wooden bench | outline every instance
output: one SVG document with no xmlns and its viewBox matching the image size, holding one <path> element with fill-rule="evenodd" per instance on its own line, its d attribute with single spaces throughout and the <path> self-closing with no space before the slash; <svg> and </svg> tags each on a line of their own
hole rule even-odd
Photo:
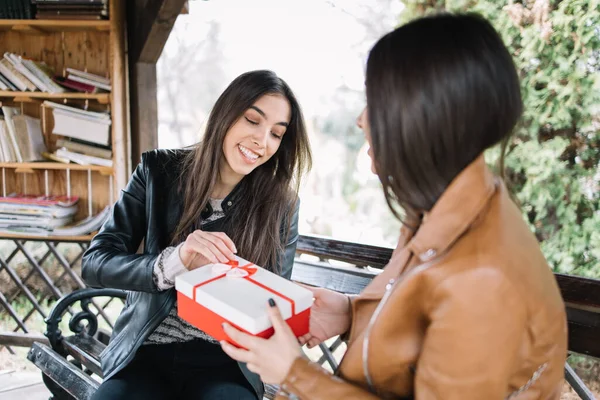
<svg viewBox="0 0 600 400">
<path fill-rule="evenodd" d="M 50 346 L 43 343 L 34 343 L 27 357 L 42 370 L 44 381 L 56 400 L 77 399 L 88 399 L 97 390 L 102 378 L 99 355 L 108 342 L 109 335 L 99 330 L 95 313 L 89 307 L 94 297 L 104 296 L 125 298 L 125 292 L 114 289 L 83 289 L 65 296 L 57 302 L 47 320 L 47 330 L 45 334 L 49 338 Z M 300 236 L 292 278 L 296 282 L 322 287 L 349 294 L 358 294 L 385 265 L 391 256 L 392 249 L 358 244 L 311 236 Z M 600 281 L 557 274 L 555 274 L 567 306 L 569 325 L 569 351 L 600 357 Z M 583 400 L 594 399 L 593 395 L 569 366 L 565 364 L 565 378 Z M 338 337 L 330 345 L 320 344 L 321 355 L 317 362 L 328 365 L 333 371 L 337 368 L 337 362 L 332 353 L 343 343 Z M 58 328 L 61 318 L 76 302 L 80 302 L 83 311 L 73 314 L 68 326 L 73 334 L 64 337 Z M 267 384 L 265 398 L 273 398 L 277 388 Z M 317 256 L 309 259 L 302 255 Z M 82 324 L 83 320 L 87 322 L 86 328 Z M 334 261 L 341 261 L 348 264 L 338 263 Z"/>
</svg>

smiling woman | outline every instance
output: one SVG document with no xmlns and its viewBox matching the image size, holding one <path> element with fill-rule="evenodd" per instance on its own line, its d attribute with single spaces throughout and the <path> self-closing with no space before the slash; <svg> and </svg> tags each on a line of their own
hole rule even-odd
<svg viewBox="0 0 600 400">
<path fill-rule="evenodd" d="M 279 148 L 290 121 L 291 115 L 291 109 L 289 101 L 282 95 L 264 95 L 258 99 L 230 129 L 225 138 L 223 145 L 223 150 L 225 162 L 221 162 L 220 168 L 221 176 L 221 183 L 225 185 L 224 192 L 228 191 L 227 183 L 234 184 L 257 167 L 268 161 Z"/>
<path fill-rule="evenodd" d="M 113 214 L 92 242 L 83 259 L 83 277 L 91 286 L 108 287 L 129 290 L 127 305 L 116 322 L 111 341 L 101 359 L 105 380 L 93 398 L 102 399 L 171 399 L 175 398 L 246 399 L 262 398 L 263 386 L 259 377 L 227 356 L 215 340 L 178 317 L 174 285 L 175 277 L 182 273 L 211 263 L 226 262 L 238 255 L 290 279 L 298 234 L 298 206 L 297 189 L 303 174 L 311 165 L 311 155 L 302 113 L 294 95 L 286 83 L 272 72 L 261 70 L 242 74 L 231 83 L 216 102 L 209 118 L 204 139 L 190 150 L 156 150 L 144 154 L 128 185 L 114 207 Z M 144 238 L 144 254 L 135 253 Z"/>
</svg>

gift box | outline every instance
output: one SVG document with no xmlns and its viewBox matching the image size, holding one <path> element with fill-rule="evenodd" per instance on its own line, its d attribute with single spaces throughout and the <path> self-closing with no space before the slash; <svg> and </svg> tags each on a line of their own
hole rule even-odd
<svg viewBox="0 0 600 400">
<path fill-rule="evenodd" d="M 274 300 L 282 315 L 297 337 L 309 332 L 310 309 L 313 299 L 312 292 L 241 258 L 226 264 L 211 264 L 179 275 L 176 279 L 176 285 L 179 317 L 218 340 L 226 340 L 235 344 L 225 333 L 221 323 L 226 322 L 240 330 L 255 336 L 266 338 L 270 337 L 274 331 L 267 312 L 269 298 Z"/>
</svg>

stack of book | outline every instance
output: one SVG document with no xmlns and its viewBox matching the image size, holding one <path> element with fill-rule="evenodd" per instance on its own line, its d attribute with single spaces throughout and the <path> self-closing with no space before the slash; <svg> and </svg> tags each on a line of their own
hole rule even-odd
<svg viewBox="0 0 600 400">
<path fill-rule="evenodd" d="M 13 53 L 5 52 L 0 62 L 0 90 L 29 91 L 41 91 L 51 93 L 62 93 L 66 90 L 52 80 L 53 72 L 51 68 L 43 62 L 37 62 L 30 59 L 27 59 Z"/>
<path fill-rule="evenodd" d="M 108 0 L 30 0 L 35 6 L 35 19 L 62 19 L 85 20 L 96 20 L 108 18 Z"/>
<path fill-rule="evenodd" d="M 86 93 L 93 93 L 110 92 L 111 88 L 110 79 L 105 77 L 72 68 L 66 68 L 67 77 L 54 76 L 54 72 L 45 62 L 38 62 L 6 51 L 0 61 L 0 90 L 17 91 L 40 91 L 50 93 L 65 93 L 67 90 Z"/>
<path fill-rule="evenodd" d="M 56 82 L 65 87 L 78 92 L 92 93 L 107 92 L 111 91 L 110 79 L 94 74 L 72 68 L 67 68 L 67 77 L 56 77 L 54 78 Z"/>
<path fill-rule="evenodd" d="M 97 231 L 109 216 L 110 207 L 106 207 L 99 213 L 76 222 L 72 221 L 78 210 L 79 197 L 26 195 L 14 193 L 5 197 L 0 197 L 0 233 L 25 234 L 47 236 L 73 236 L 86 235 Z"/>
<path fill-rule="evenodd" d="M 56 142 L 57 150 L 53 153 L 43 153 L 46 158 L 66 163 L 73 162 L 83 165 L 98 165 L 112 167 L 112 153 L 110 145 L 110 131 L 111 121 L 109 113 L 89 111 L 45 100 L 44 106 L 51 108 L 53 112 L 54 122 L 52 134 L 62 136 Z"/>
<path fill-rule="evenodd" d="M 32 19 L 33 17 L 32 5 L 30 4 L 30 0 L 2 0 L 0 3 L 0 19 Z"/>
<path fill-rule="evenodd" d="M 46 150 L 40 120 L 30 116 L 21 114 L 19 108 L 14 107 L 2 106 L 0 118 L 0 162 L 20 162 L 37 161 L 43 159 L 43 154 Z"/>
</svg>

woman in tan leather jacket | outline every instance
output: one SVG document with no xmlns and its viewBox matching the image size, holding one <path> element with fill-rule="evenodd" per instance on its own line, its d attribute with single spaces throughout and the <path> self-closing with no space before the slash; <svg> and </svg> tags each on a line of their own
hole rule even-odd
<svg viewBox="0 0 600 400">
<path fill-rule="evenodd" d="M 399 243 L 388 265 L 357 298 L 351 299 L 325 289 L 314 289 L 315 301 L 312 311 L 311 332 L 299 340 L 312 346 L 339 333 L 348 335 L 348 349 L 335 376 L 301 356 L 300 348 L 275 306 L 269 310 L 277 333 L 268 340 L 252 338 L 226 325 L 228 334 L 248 351 L 223 343 L 224 351 L 259 374 L 266 383 L 282 384 L 278 398 L 323 399 L 559 399 L 567 348 L 566 311 L 554 278 L 535 239 L 501 181 L 486 166 L 482 152 L 508 138 L 522 112 L 519 81 L 511 56 L 490 24 L 479 16 L 442 14 L 414 20 L 379 39 L 369 54 L 366 75 L 367 107 L 357 121 L 371 147 L 372 168 L 381 181 L 390 208 L 403 222 Z"/>
</svg>

